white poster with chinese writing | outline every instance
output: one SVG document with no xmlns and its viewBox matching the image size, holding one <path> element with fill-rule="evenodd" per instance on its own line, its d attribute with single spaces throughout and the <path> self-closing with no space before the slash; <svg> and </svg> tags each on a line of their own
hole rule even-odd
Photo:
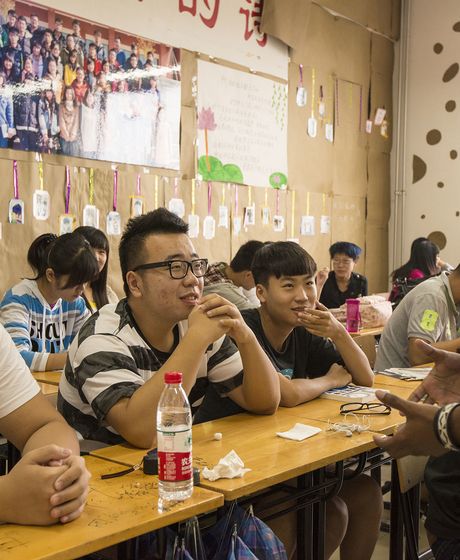
<svg viewBox="0 0 460 560">
<path fill-rule="evenodd" d="M 198 118 L 197 127 L 198 149 L 198 171 L 203 180 L 245 184 L 263 187 L 270 186 L 283 189 L 287 182 L 287 86 L 271 80 L 199 60 L 198 65 L 198 93 L 197 100 Z"/>
<path fill-rule="evenodd" d="M 78 0 L 41 0 L 39 3 L 56 9 L 56 14 L 77 14 L 83 19 L 102 24 L 115 30 L 122 30 L 140 37 L 202 53 L 243 65 L 258 71 L 287 79 L 288 61 L 287 47 L 280 41 L 259 31 L 264 0 L 151 0 L 123 2 L 116 2 L 114 7 L 113 0 Z M 48 21 L 39 21 L 42 26 L 47 27 Z"/>
</svg>

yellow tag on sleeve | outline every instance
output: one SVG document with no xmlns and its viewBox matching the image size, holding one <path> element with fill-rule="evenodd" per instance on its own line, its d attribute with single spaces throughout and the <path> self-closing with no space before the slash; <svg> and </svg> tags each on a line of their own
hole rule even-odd
<svg viewBox="0 0 460 560">
<path fill-rule="evenodd" d="M 426 331 L 430 332 L 434 331 L 439 315 L 435 310 L 426 309 L 423 314 L 420 324 L 421 328 Z"/>
</svg>

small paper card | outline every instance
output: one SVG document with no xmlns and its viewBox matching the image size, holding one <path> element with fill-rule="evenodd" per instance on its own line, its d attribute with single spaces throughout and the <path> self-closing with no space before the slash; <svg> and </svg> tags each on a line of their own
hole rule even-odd
<svg viewBox="0 0 460 560">
<path fill-rule="evenodd" d="M 228 207 L 224 205 L 220 205 L 218 209 L 219 214 L 218 227 L 222 227 L 227 228 L 229 227 L 229 214 Z"/>
<path fill-rule="evenodd" d="M 33 194 L 33 215 L 35 219 L 40 220 L 48 220 L 50 213 L 50 197 L 48 191 L 42 190 L 35 190 Z"/>
<path fill-rule="evenodd" d="M 233 218 L 233 235 L 237 236 L 240 232 L 241 231 L 242 221 L 240 217 L 238 216 L 237 216 Z"/>
<path fill-rule="evenodd" d="M 374 124 L 379 127 L 382 123 L 385 117 L 386 113 L 386 109 L 382 108 L 377 108 L 374 120 Z"/>
<path fill-rule="evenodd" d="M 302 86 L 298 86 L 300 87 L 297 87 L 296 98 L 296 102 L 297 106 L 302 107 L 306 105 L 307 103 L 307 93 L 306 89 Z"/>
<path fill-rule="evenodd" d="M 274 217 L 273 215 L 273 228 L 275 232 L 282 232 L 284 229 L 284 222 L 285 224 L 284 216 L 279 215 L 275 215 Z"/>
<path fill-rule="evenodd" d="M 121 235 L 121 215 L 116 211 L 112 211 L 107 214 L 106 219 L 106 230 L 108 235 Z"/>
<path fill-rule="evenodd" d="M 373 126 L 373 121 L 370 119 L 369 118 L 366 122 L 365 129 L 366 133 L 371 134 Z"/>
<path fill-rule="evenodd" d="M 68 233 L 72 233 L 75 227 L 76 221 L 76 219 L 74 215 L 70 214 L 64 214 L 59 216 L 59 235 L 62 235 Z"/>
<path fill-rule="evenodd" d="M 303 440 L 313 436 L 322 431 L 320 428 L 299 423 L 296 423 L 293 428 L 287 431 L 283 432 L 277 432 L 276 435 L 280 437 L 296 441 L 303 441 Z"/>
<path fill-rule="evenodd" d="M 99 229 L 99 211 L 97 207 L 93 205 L 86 205 L 83 210 L 83 226 L 88 226 L 93 227 Z"/>
<path fill-rule="evenodd" d="M 9 204 L 8 219 L 9 223 L 14 224 L 24 224 L 24 201 L 18 198 L 10 199 Z"/>
<path fill-rule="evenodd" d="M 143 214 L 144 212 L 144 200 L 142 196 L 131 196 L 130 213 L 130 217 L 133 218 L 137 217 Z"/>
<path fill-rule="evenodd" d="M 301 218 L 301 235 L 310 236 L 314 236 L 315 234 L 315 217 L 311 215 L 303 215 Z"/>
<path fill-rule="evenodd" d="M 209 215 L 208 215 L 204 218 L 203 223 L 203 237 L 208 240 L 215 238 L 216 222 L 213 216 Z"/>
<path fill-rule="evenodd" d="M 200 229 L 200 219 L 199 215 L 195 214 L 189 214 L 188 217 L 189 232 L 188 233 L 190 238 L 198 238 Z"/>
<path fill-rule="evenodd" d="M 326 140 L 332 143 L 333 143 L 334 139 L 334 127 L 332 123 L 326 123 L 325 128 L 325 136 Z"/>
<path fill-rule="evenodd" d="M 315 118 L 311 116 L 308 120 L 307 125 L 307 134 L 312 138 L 316 137 L 317 133 L 317 122 Z"/>
<path fill-rule="evenodd" d="M 386 140 L 388 137 L 388 121 L 385 119 L 384 119 L 381 125 L 380 132 L 381 136 L 385 138 Z"/>
<path fill-rule="evenodd" d="M 183 218 L 185 215 L 185 207 L 184 202 L 182 199 L 178 198 L 173 198 L 169 200 L 168 207 L 169 211 L 177 215 L 178 217 Z"/>
<path fill-rule="evenodd" d="M 263 207 L 261 211 L 262 217 L 262 225 L 269 225 L 271 220 L 271 215 L 270 208 L 268 207 Z"/>
<path fill-rule="evenodd" d="M 299 244 L 300 240 L 299 242 L 299 238 L 288 238 L 287 241 Z"/>
<path fill-rule="evenodd" d="M 322 234 L 326 234 L 330 233 L 330 216 L 326 215 L 322 215 L 320 221 L 320 233 Z"/>
<path fill-rule="evenodd" d="M 249 206 L 244 209 L 244 226 L 255 225 L 255 204 Z"/>
<path fill-rule="evenodd" d="M 322 100 L 318 105 L 318 113 L 321 118 L 325 118 L 324 117 L 326 111 L 326 107 L 324 102 Z"/>
</svg>

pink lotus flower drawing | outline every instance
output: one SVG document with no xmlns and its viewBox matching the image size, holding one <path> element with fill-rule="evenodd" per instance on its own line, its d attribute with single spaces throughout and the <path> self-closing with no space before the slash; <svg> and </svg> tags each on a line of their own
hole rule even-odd
<svg viewBox="0 0 460 560">
<path fill-rule="evenodd" d="M 208 149 L 208 130 L 215 130 L 217 126 L 214 119 L 214 114 L 211 108 L 207 109 L 203 107 L 198 115 L 198 129 L 204 130 L 205 138 L 206 165 L 210 172 L 209 154 Z"/>
</svg>

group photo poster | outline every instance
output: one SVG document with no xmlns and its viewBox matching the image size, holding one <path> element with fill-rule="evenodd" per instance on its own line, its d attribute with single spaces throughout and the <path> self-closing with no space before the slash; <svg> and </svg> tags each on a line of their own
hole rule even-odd
<svg viewBox="0 0 460 560">
<path fill-rule="evenodd" d="M 79 17 L 77 2 L 74 13 L 63 13 L 35 2 L 11 1 L 0 4 L 0 148 L 5 148 L 173 169 L 179 169 L 180 95 L 180 50 L 175 48 Z"/>
</svg>

